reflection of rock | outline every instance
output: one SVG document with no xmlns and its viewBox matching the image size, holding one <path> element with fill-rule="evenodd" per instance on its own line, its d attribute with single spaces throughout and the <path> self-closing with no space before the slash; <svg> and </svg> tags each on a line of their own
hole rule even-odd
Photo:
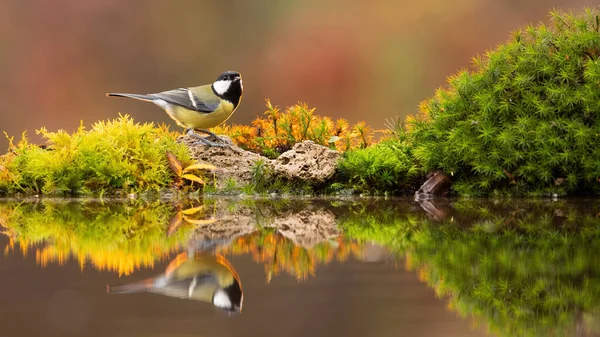
<svg viewBox="0 0 600 337">
<path fill-rule="evenodd" d="M 217 222 L 197 229 L 192 238 L 188 242 L 188 248 L 191 248 L 202 251 L 211 250 L 217 247 L 226 246 L 235 238 L 252 233 L 257 229 L 255 225 L 251 223 L 250 218 L 241 217 L 232 221 L 227 221 L 227 219 L 221 219 Z"/>
<path fill-rule="evenodd" d="M 228 180 L 233 179 L 237 184 L 242 185 L 249 184 L 252 179 L 252 169 L 256 162 L 261 159 L 268 160 L 255 153 L 244 150 L 236 146 L 214 147 L 210 147 L 200 144 L 191 145 L 197 141 L 191 137 L 186 135 L 179 138 L 178 141 L 187 145 L 193 158 L 198 161 L 211 164 L 217 167 L 215 171 L 218 187 L 222 188 L 226 186 Z M 230 138 L 226 136 L 218 136 L 229 142 L 231 142 Z"/>
<path fill-rule="evenodd" d="M 429 217 L 439 221 L 444 220 L 451 211 L 451 207 L 447 200 L 438 200 L 440 199 L 435 200 L 429 199 L 430 200 L 421 199 L 417 200 L 421 207 L 429 216 Z"/>
<path fill-rule="evenodd" d="M 255 218 L 252 213 L 251 209 L 243 207 L 239 210 L 230 210 L 226 201 L 220 201 L 217 205 L 215 217 L 217 221 L 211 224 L 197 228 L 193 236 L 188 243 L 188 248 L 194 248 L 202 250 L 208 250 L 220 246 L 226 246 L 235 238 L 249 234 L 257 230 Z"/>
<path fill-rule="evenodd" d="M 280 177 L 292 180 L 299 180 L 311 184 L 320 183 L 329 178 L 335 173 L 339 156 L 338 152 L 310 141 L 299 142 L 275 160 L 268 159 L 252 152 L 244 150 L 234 145 L 222 147 L 209 147 L 198 142 L 187 134 L 177 140 L 187 145 L 193 158 L 199 161 L 211 164 L 217 167 L 215 171 L 218 188 L 223 188 L 227 186 L 229 180 L 233 179 L 239 187 L 252 183 L 253 168 L 258 160 L 262 160 L 267 168 L 270 168 L 274 175 L 273 179 Z M 225 140 L 230 143 L 231 139 L 227 136 L 219 135 Z"/>
<path fill-rule="evenodd" d="M 377 262 L 382 261 L 389 258 L 389 254 L 388 249 L 382 246 L 372 242 L 366 242 L 362 247 L 361 252 L 358 258 L 362 261 L 369 262 Z"/>
<path fill-rule="evenodd" d="M 320 183 L 333 176 L 335 172 L 340 154 L 336 151 L 310 141 L 303 141 L 303 142 L 295 144 L 291 150 L 285 152 L 274 161 L 273 168 L 276 174 L 289 179 L 298 179 L 312 183 Z"/>
<path fill-rule="evenodd" d="M 207 249 L 228 244 L 234 238 L 246 235 L 257 231 L 261 228 L 274 228 L 282 235 L 289 239 L 299 246 L 310 248 L 324 241 L 336 239 L 340 234 L 336 226 L 336 216 L 329 210 L 309 207 L 299 210 L 293 209 L 277 211 L 265 208 L 253 210 L 242 206 L 239 210 L 234 211 L 223 209 L 219 209 L 216 214 L 217 222 L 197 228 L 194 235 L 187 246 L 203 249 Z"/>
<path fill-rule="evenodd" d="M 301 246 L 305 248 L 311 248 L 321 242 L 332 239 L 336 239 L 339 235 L 339 231 L 336 227 L 336 218 L 331 212 L 322 210 L 316 211 L 303 211 L 296 213 L 289 214 L 274 220 L 272 225 L 284 236 L 294 242 L 297 246 Z"/>
</svg>

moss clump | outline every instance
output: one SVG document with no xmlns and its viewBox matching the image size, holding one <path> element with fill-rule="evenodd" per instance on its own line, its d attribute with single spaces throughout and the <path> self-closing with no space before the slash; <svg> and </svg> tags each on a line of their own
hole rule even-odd
<svg viewBox="0 0 600 337">
<path fill-rule="evenodd" d="M 43 147 L 31 143 L 24 137 L 16 146 L 12 141 L 8 153 L 0 157 L 0 193 L 30 193 L 57 194 L 76 193 L 89 194 L 93 193 L 138 192 L 166 188 L 174 181 L 174 175 L 170 169 L 165 152 L 170 151 L 186 166 L 191 160 L 186 147 L 176 142 L 176 134 L 171 132 L 164 126 L 156 127 L 151 123 L 141 124 L 135 123 L 129 116 L 122 116 L 115 120 L 95 123 L 88 132 L 81 126 L 72 135 L 64 131 L 50 132 L 43 128 L 37 131 L 48 143 Z"/>
<path fill-rule="evenodd" d="M 340 187 L 353 188 L 356 192 L 379 194 L 400 194 L 414 191 L 423 176 L 422 170 L 415 165 L 411 150 L 411 146 L 406 139 L 406 135 L 402 133 L 402 136 L 395 139 L 387 139 L 364 149 L 351 150 L 345 153 L 340 161 L 335 179 Z"/>
<path fill-rule="evenodd" d="M 364 148 L 373 143 L 373 132 L 364 122 L 360 122 L 351 127 L 345 119 L 339 119 L 334 123 L 330 118 L 318 116 L 314 112 L 316 108 L 309 108 L 304 102 L 288 107 L 282 111 L 267 100 L 267 109 L 264 114 L 266 118 L 258 117 L 252 122 L 252 126 L 237 125 L 214 127 L 213 132 L 230 136 L 242 148 L 263 155 L 272 159 L 277 157 L 282 153 L 290 149 L 297 143 L 307 140 L 311 140 L 318 144 L 343 152 L 351 149 Z"/>
<path fill-rule="evenodd" d="M 449 87 L 439 90 L 434 97 L 421 104 L 420 115 L 409 120 L 415 155 L 427 171 L 441 169 L 455 176 L 455 189 L 461 194 L 481 195 L 492 194 L 524 194 L 528 195 L 567 194 L 598 194 L 600 190 L 600 54 L 600 18 L 597 10 L 588 10 L 580 16 L 556 11 L 551 13 L 551 25 L 530 26 L 516 32 L 507 43 L 481 57 L 474 58 L 473 70 L 460 72 L 449 79 Z"/>
</svg>

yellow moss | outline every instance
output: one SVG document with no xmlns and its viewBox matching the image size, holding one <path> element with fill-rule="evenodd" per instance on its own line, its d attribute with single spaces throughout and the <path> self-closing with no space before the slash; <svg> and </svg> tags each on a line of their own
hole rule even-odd
<svg viewBox="0 0 600 337">
<path fill-rule="evenodd" d="M 65 193 L 101 193 L 122 190 L 126 192 L 137 192 L 168 187 L 173 181 L 173 173 L 170 169 L 165 154 L 167 150 L 172 153 L 185 165 L 191 164 L 191 159 L 185 146 L 176 142 L 176 134 L 163 125 L 157 127 L 152 123 L 139 124 L 134 122 L 129 116 L 125 115 L 113 120 L 96 122 L 88 132 L 82 124 L 74 133 L 70 134 L 63 130 L 50 132 L 44 128 L 36 131 L 47 143 L 41 146 L 30 143 L 24 135 L 16 146 L 11 137 L 9 152 L 0 157 L 0 192 L 17 192 L 50 194 Z"/>
</svg>

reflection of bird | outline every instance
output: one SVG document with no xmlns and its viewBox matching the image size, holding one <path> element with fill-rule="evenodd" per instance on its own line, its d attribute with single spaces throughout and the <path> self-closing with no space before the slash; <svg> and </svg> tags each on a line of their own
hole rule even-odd
<svg viewBox="0 0 600 337">
<path fill-rule="evenodd" d="M 243 89 L 241 75 L 234 71 L 226 71 L 219 75 L 214 83 L 196 87 L 175 89 L 158 93 L 148 94 L 108 93 L 107 96 L 115 96 L 126 97 L 154 103 L 164 109 L 177 124 L 185 128 L 185 132 L 197 138 L 207 145 L 215 146 L 219 145 L 197 135 L 194 130 L 208 134 L 210 139 L 223 141 L 213 133 L 205 129 L 217 126 L 224 122 L 231 116 L 238 106 L 241 100 Z"/>
<path fill-rule="evenodd" d="M 149 292 L 180 298 L 196 300 L 211 303 L 217 307 L 229 312 L 241 312 L 243 300 L 243 292 L 239 277 L 228 260 L 220 254 L 212 255 L 196 253 L 181 253 L 171 262 L 164 273 L 152 278 L 133 283 L 111 286 L 107 284 L 107 293 L 114 294 Z"/>
</svg>

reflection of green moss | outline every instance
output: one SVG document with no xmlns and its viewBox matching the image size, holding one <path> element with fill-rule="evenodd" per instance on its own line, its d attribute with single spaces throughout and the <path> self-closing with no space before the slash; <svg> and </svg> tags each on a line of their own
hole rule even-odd
<svg viewBox="0 0 600 337">
<path fill-rule="evenodd" d="M 25 139 L 15 145 L 11 145 L 9 153 L 0 157 L 0 193 L 14 193 L 18 192 L 52 194 L 79 193 L 109 193 L 117 191 L 136 192 L 166 188 L 173 182 L 173 174 L 169 167 L 165 153 L 168 150 L 187 166 L 191 160 L 185 146 L 175 142 L 175 134 L 168 131 L 166 127 L 155 127 L 151 124 L 137 124 L 130 118 L 125 116 L 113 121 L 95 123 L 90 131 L 85 131 L 82 127 L 72 135 L 62 130 L 55 133 L 41 129 L 40 133 L 48 143 L 45 148 L 30 143 Z"/>
<path fill-rule="evenodd" d="M 14 242 L 19 242 L 25 250 L 29 245 L 44 246 L 37 249 L 37 259 L 42 265 L 55 261 L 60 263 L 72 256 L 82 263 L 89 261 L 97 268 L 113 270 L 127 274 L 142 265 L 151 266 L 154 262 L 179 249 L 185 242 L 190 231 L 180 229 L 170 236 L 166 235 L 168 224 L 174 213 L 172 206 L 160 202 L 145 204 L 137 201 L 108 203 L 90 202 L 55 202 L 50 201 L 37 203 L 0 203 L 0 223 Z"/>
<path fill-rule="evenodd" d="M 432 221 L 422 215 L 393 212 L 371 214 L 365 212 L 343 219 L 342 226 L 350 238 L 376 241 L 405 256 L 409 265 L 419 270 L 422 278 L 442 296 L 449 296 L 450 305 L 464 315 L 479 318 L 492 330 L 508 336 L 563 335 L 583 324 L 582 317 L 596 312 L 600 306 L 600 261 L 597 257 L 600 253 L 600 220 L 592 208 L 575 209 L 565 204 L 516 202 L 492 204 L 462 202 L 454 208 L 455 213 L 443 222 Z"/>
</svg>

